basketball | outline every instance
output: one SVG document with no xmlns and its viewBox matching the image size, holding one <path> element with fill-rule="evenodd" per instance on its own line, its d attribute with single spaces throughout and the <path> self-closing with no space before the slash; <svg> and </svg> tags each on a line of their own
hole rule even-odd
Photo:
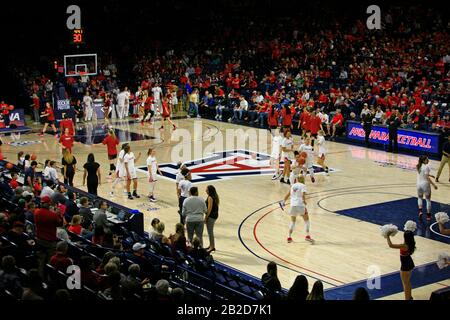
<svg viewBox="0 0 450 320">
<path fill-rule="evenodd" d="M 36 154 L 32 154 L 30 157 L 31 160 L 34 161 L 38 158 L 37 157 Z"/>
<path fill-rule="evenodd" d="M 306 159 L 307 157 L 307 153 L 305 152 L 301 152 L 300 155 L 301 157 Z"/>
<path fill-rule="evenodd" d="M 13 111 L 14 110 L 14 106 L 12 105 L 10 105 L 9 108 L 10 111 Z"/>
<path fill-rule="evenodd" d="M 9 161 L 6 165 L 6 168 L 9 170 L 13 169 L 14 165 L 10 162 Z"/>
<path fill-rule="evenodd" d="M 301 165 L 304 165 L 306 162 L 305 156 L 304 158 L 303 156 L 299 159 L 298 163 Z"/>
</svg>

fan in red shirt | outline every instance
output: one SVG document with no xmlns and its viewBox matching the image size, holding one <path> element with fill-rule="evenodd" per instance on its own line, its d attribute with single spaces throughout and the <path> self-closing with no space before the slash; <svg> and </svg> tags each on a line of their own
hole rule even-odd
<svg viewBox="0 0 450 320">
<path fill-rule="evenodd" d="M 317 138 L 318 131 L 321 130 L 322 130 L 322 120 L 317 116 L 315 111 L 312 111 L 310 115 L 309 122 L 309 130 L 311 131 L 311 135 L 315 138 Z"/>
<path fill-rule="evenodd" d="M 282 119 L 282 124 L 284 128 L 291 129 L 292 127 L 292 123 L 294 112 L 292 107 L 287 105 L 282 109 L 281 113 Z"/>
<path fill-rule="evenodd" d="M 64 132 L 61 136 L 59 140 L 62 146 L 62 149 L 68 149 L 72 154 L 72 148 L 74 143 L 74 139 L 73 135 L 70 135 L 69 130 L 70 129 L 66 127 L 64 130 Z"/>
<path fill-rule="evenodd" d="M 63 114 L 63 120 L 60 121 L 60 130 L 61 132 L 65 132 L 66 127 L 69 131 L 69 135 L 74 136 L 74 125 L 72 119 L 71 120 L 67 114 Z"/>
<path fill-rule="evenodd" d="M 278 127 L 278 123 L 279 113 L 277 109 L 273 106 L 271 102 L 269 102 L 268 115 L 268 124 L 270 129 L 275 129 Z"/>
<path fill-rule="evenodd" d="M 309 131 L 309 122 L 310 114 L 309 110 L 305 107 L 302 112 L 299 119 L 298 129 L 300 129 L 302 135 L 302 133 L 306 133 L 306 131 Z"/>
<path fill-rule="evenodd" d="M 107 147 L 108 158 L 110 163 L 110 168 L 109 177 L 107 178 L 111 178 L 116 169 L 115 164 L 115 160 L 117 157 L 117 145 L 119 145 L 119 141 L 116 136 L 114 130 L 115 129 L 110 129 L 102 142 L 102 144 L 106 145 Z"/>
<path fill-rule="evenodd" d="M 331 132 L 330 130 L 330 126 L 332 126 L 332 133 L 331 138 L 332 139 L 334 139 L 336 131 L 336 129 L 342 127 L 344 120 L 343 115 L 342 117 L 341 110 L 339 109 L 337 109 L 335 114 L 331 122 L 328 126 L 328 132 Z"/>
<path fill-rule="evenodd" d="M 41 134 L 39 135 L 42 136 L 43 136 L 49 126 L 51 126 L 53 130 L 56 137 L 57 137 L 57 130 L 54 123 L 55 119 L 53 109 L 50 103 L 48 102 L 47 101 L 45 110 L 41 115 L 41 117 L 44 118 L 45 123 Z"/>
</svg>

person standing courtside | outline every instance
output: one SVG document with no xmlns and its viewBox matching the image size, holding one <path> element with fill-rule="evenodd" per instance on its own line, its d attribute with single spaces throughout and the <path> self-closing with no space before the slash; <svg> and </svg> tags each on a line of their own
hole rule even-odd
<svg viewBox="0 0 450 320">
<path fill-rule="evenodd" d="M 401 123 L 397 109 L 395 109 L 389 119 L 388 125 L 389 131 L 389 152 L 392 152 L 397 153 L 398 151 L 398 127 L 399 127 Z"/>
<path fill-rule="evenodd" d="M 187 234 L 188 236 L 188 240 L 191 244 L 195 233 L 200 242 L 201 247 L 203 247 L 203 235 L 205 215 L 207 212 L 207 208 L 206 204 L 204 200 L 198 196 L 198 187 L 191 187 L 189 191 L 190 196 L 184 200 L 182 210 L 182 214 L 186 223 Z"/>
<path fill-rule="evenodd" d="M 363 128 L 365 132 L 365 141 L 366 147 L 370 148 L 370 139 L 369 141 L 371 131 L 372 129 L 372 125 L 373 117 L 371 111 L 366 108 L 369 111 L 367 112 L 361 113 L 362 123 Z"/>
<path fill-rule="evenodd" d="M 435 181 L 438 182 L 439 182 L 439 178 L 445 165 L 447 164 L 449 168 L 449 183 L 450 181 L 450 133 L 447 137 L 447 141 L 444 144 L 442 148 L 442 157 L 440 165 L 438 171 Z"/>
</svg>

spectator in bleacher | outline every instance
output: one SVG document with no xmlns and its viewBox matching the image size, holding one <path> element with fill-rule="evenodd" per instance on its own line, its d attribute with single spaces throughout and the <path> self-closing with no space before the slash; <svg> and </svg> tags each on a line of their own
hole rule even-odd
<svg viewBox="0 0 450 320">
<path fill-rule="evenodd" d="M 184 225 L 180 223 L 177 223 L 175 227 L 175 234 L 173 234 L 169 236 L 169 240 L 171 245 L 174 250 L 179 250 L 184 253 L 188 252 L 187 251 L 187 247 L 186 242 L 187 240 L 185 236 L 185 232 Z"/>
<path fill-rule="evenodd" d="M 48 180 L 43 187 L 39 196 L 41 198 L 45 196 L 51 197 L 54 192 L 53 187 L 54 189 L 54 185 L 52 180 Z"/>
<path fill-rule="evenodd" d="M 58 174 L 56 168 L 56 162 L 54 161 L 49 161 L 47 167 L 46 165 L 42 174 L 45 181 L 51 181 L 54 183 L 58 183 Z"/>
<path fill-rule="evenodd" d="M 308 286 L 308 282 L 307 278 L 303 275 L 298 275 L 296 278 L 294 283 L 290 289 L 289 289 L 287 297 L 288 300 L 297 301 L 305 301 L 308 295 L 309 295 Z"/>
<path fill-rule="evenodd" d="M 370 299 L 369 294 L 366 288 L 362 287 L 360 287 L 356 289 L 353 296 L 353 300 L 362 301 L 369 301 Z"/>
<path fill-rule="evenodd" d="M 84 170 L 83 179 L 83 186 L 85 186 L 86 182 L 86 177 L 87 179 L 87 185 L 88 193 L 92 194 L 96 196 L 97 196 L 97 189 L 99 184 L 100 186 L 101 182 L 101 177 L 100 164 L 96 162 L 95 161 L 94 154 L 90 153 L 87 158 L 87 162 L 83 165 Z"/>
<path fill-rule="evenodd" d="M 68 232 L 69 231 L 76 234 L 77 235 L 81 235 L 82 228 L 81 223 L 82 223 L 82 219 L 81 215 L 74 215 L 72 218 L 72 219 L 68 228 Z"/>
<path fill-rule="evenodd" d="M 138 242 L 133 245 L 132 249 L 133 253 L 127 253 L 126 257 L 128 259 L 141 267 L 141 279 L 145 279 L 148 278 L 153 285 L 158 281 L 160 274 L 156 265 L 155 267 L 149 259 L 145 257 L 145 251 L 146 245 Z"/>
<path fill-rule="evenodd" d="M 104 270 L 107 264 L 115 255 L 112 251 L 107 251 L 103 256 L 102 260 L 99 266 L 96 268 L 96 272 L 100 274 L 104 274 L 105 272 L 105 270 Z"/>
<path fill-rule="evenodd" d="M 76 167 L 77 161 L 69 149 L 64 149 L 63 152 L 63 157 L 61 162 L 63 166 L 63 169 L 64 183 L 69 185 L 73 187 L 73 179 L 76 171 Z"/>
<path fill-rule="evenodd" d="M 8 255 L 3 257 L 1 262 L 0 279 L 0 291 L 7 290 L 17 299 L 21 297 L 23 292 L 22 285 L 16 266 L 16 259 L 12 256 Z"/>
<path fill-rule="evenodd" d="M 70 301 L 72 300 L 71 296 L 68 290 L 66 289 L 57 289 L 55 293 L 55 301 L 61 302 Z"/>
<path fill-rule="evenodd" d="M 87 287 L 88 288 L 93 290 L 96 291 L 99 281 L 98 275 L 92 271 L 95 269 L 93 258 L 89 256 L 82 256 L 80 259 L 79 265 L 80 269 L 80 281 L 82 285 Z"/>
<path fill-rule="evenodd" d="M 123 300 L 121 281 L 121 275 L 119 271 L 112 271 L 108 276 L 108 287 L 102 292 L 105 297 L 110 300 L 118 301 Z"/>
<path fill-rule="evenodd" d="M 121 283 L 123 290 L 123 294 L 126 299 L 131 299 L 135 294 L 142 295 L 143 290 L 143 286 L 149 284 L 150 280 L 148 279 L 142 279 L 144 280 L 139 279 L 141 272 L 140 266 L 137 264 L 131 264 L 128 268 L 128 274 L 125 279 L 122 280 Z"/>
<path fill-rule="evenodd" d="M 206 189 L 207 197 L 206 201 L 207 211 L 205 215 L 205 224 L 207 229 L 209 240 L 209 246 L 207 249 L 208 252 L 212 252 L 216 250 L 215 247 L 214 228 L 216 220 L 217 222 L 219 211 L 219 206 L 220 202 L 219 197 L 216 190 L 214 186 L 208 185 Z"/>
<path fill-rule="evenodd" d="M 60 202 L 65 203 L 66 199 L 67 199 L 65 194 L 67 193 L 67 189 L 64 184 L 58 184 L 54 192 L 50 197 L 52 202 L 55 204 L 62 203 Z"/>
<path fill-rule="evenodd" d="M 340 109 L 338 109 L 337 108 L 336 113 L 328 126 L 328 133 L 332 132 L 331 133 L 331 140 L 334 140 L 336 134 L 336 130 L 342 128 L 344 121 L 344 119 Z"/>
<path fill-rule="evenodd" d="M 78 214 L 79 213 L 79 209 L 75 201 L 76 197 L 75 193 L 71 191 L 67 191 L 67 199 L 65 202 L 65 211 L 64 215 L 65 223 L 68 224 L 72 221 L 73 216 Z"/>
<path fill-rule="evenodd" d="M 95 226 L 95 228 L 102 228 L 104 232 L 108 231 L 112 225 L 108 220 L 107 218 L 108 204 L 106 201 L 101 201 L 98 210 L 94 213 L 93 218 L 93 222 Z"/>
<path fill-rule="evenodd" d="M 68 243 L 65 241 L 59 241 L 56 247 L 56 251 L 55 255 L 52 256 L 49 263 L 52 266 L 57 270 L 61 271 L 65 273 L 70 265 L 73 265 L 73 260 L 69 257 L 68 256 Z"/>
<path fill-rule="evenodd" d="M 12 189 L 16 189 L 19 185 L 18 181 L 17 180 L 18 178 L 18 174 L 14 172 L 14 173 L 11 174 L 11 179 L 9 183 L 9 185 L 10 185 Z"/>
<path fill-rule="evenodd" d="M 8 231 L 9 230 L 8 217 L 5 213 L 0 213 L 0 235 L 2 235 Z"/>
<path fill-rule="evenodd" d="M 156 228 L 157 224 L 161 221 L 157 218 L 153 218 L 151 222 L 151 225 L 152 229 L 149 233 L 149 239 L 152 239 L 157 233 Z"/>
<path fill-rule="evenodd" d="M 319 280 L 317 280 L 314 284 L 312 289 L 306 300 L 311 300 L 320 301 L 325 300 L 324 298 L 323 283 Z"/>
<path fill-rule="evenodd" d="M 50 209 L 51 200 L 48 196 L 41 198 L 41 208 L 35 210 L 34 217 L 36 235 L 35 233 L 36 243 L 39 247 L 38 257 L 40 274 L 43 274 L 44 266 L 54 253 L 58 239 L 57 236 L 57 229 L 62 223 L 62 218 L 55 212 Z"/>
<path fill-rule="evenodd" d="M 275 262 L 269 262 L 267 266 L 267 271 L 264 275 L 263 273 L 261 280 L 264 286 L 267 290 L 267 297 L 269 298 L 273 298 L 275 293 L 281 290 L 282 289 L 281 284 L 278 278 L 277 273 L 277 266 Z"/>
<path fill-rule="evenodd" d="M 39 273 L 37 269 L 32 269 L 28 271 L 27 276 L 26 283 L 24 284 L 24 288 L 22 296 L 22 300 L 26 300 L 30 301 L 37 300 L 44 300 L 42 296 L 41 297 L 43 290 L 43 283 L 42 278 Z"/>
<path fill-rule="evenodd" d="M 35 241 L 30 238 L 24 234 L 25 226 L 24 222 L 20 221 L 14 221 L 11 229 L 6 234 L 6 238 L 17 245 L 17 254 L 16 258 L 21 257 L 18 262 L 20 264 L 24 262 L 25 256 L 30 254 L 35 248 Z"/>
<path fill-rule="evenodd" d="M 32 187 L 34 186 L 35 176 L 35 171 L 37 166 L 37 162 L 36 161 L 32 161 L 30 165 L 31 166 L 24 170 L 24 186 L 28 186 Z"/>
<path fill-rule="evenodd" d="M 157 296 L 156 298 L 158 302 L 166 302 L 170 301 L 170 296 L 172 289 L 171 289 L 168 281 L 164 279 L 162 279 L 158 281 L 155 286 Z"/>
<path fill-rule="evenodd" d="M 189 191 L 190 196 L 184 200 L 183 205 L 182 214 L 185 220 L 186 224 L 188 239 L 189 242 L 192 242 L 194 234 L 198 237 L 201 245 L 203 248 L 203 240 L 204 220 L 204 216 L 207 212 L 207 208 L 204 200 L 198 196 L 198 187 L 191 187 Z"/>
</svg>

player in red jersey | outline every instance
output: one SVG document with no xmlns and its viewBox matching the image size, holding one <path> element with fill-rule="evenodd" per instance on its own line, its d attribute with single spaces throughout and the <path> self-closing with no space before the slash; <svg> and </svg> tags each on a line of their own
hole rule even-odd
<svg viewBox="0 0 450 320">
<path fill-rule="evenodd" d="M 66 128 L 70 129 L 69 130 L 69 135 L 74 136 L 75 133 L 74 126 L 73 122 L 67 114 L 63 114 L 63 120 L 60 121 L 60 132 L 63 133 L 64 133 Z"/>
<path fill-rule="evenodd" d="M 120 143 L 118 139 L 115 134 L 114 129 L 110 129 L 102 142 L 102 144 L 106 145 L 107 147 L 108 158 L 110 163 L 110 169 L 108 178 L 111 178 L 113 173 L 117 170 L 114 163 L 117 158 L 117 146 Z"/>
<path fill-rule="evenodd" d="M 55 119 L 55 118 L 52 106 L 51 105 L 49 102 L 47 102 L 45 111 L 41 114 L 41 117 L 44 118 L 45 123 L 42 131 L 39 136 L 43 136 L 49 125 L 53 130 L 54 132 L 56 137 L 58 136 L 57 134 L 57 130 L 54 123 Z"/>
<path fill-rule="evenodd" d="M 166 96 L 163 100 L 162 105 L 162 121 L 160 129 L 164 129 L 164 123 L 166 119 L 173 127 L 173 130 L 176 130 L 176 126 L 171 119 L 170 114 L 171 112 L 168 99 Z"/>
</svg>

